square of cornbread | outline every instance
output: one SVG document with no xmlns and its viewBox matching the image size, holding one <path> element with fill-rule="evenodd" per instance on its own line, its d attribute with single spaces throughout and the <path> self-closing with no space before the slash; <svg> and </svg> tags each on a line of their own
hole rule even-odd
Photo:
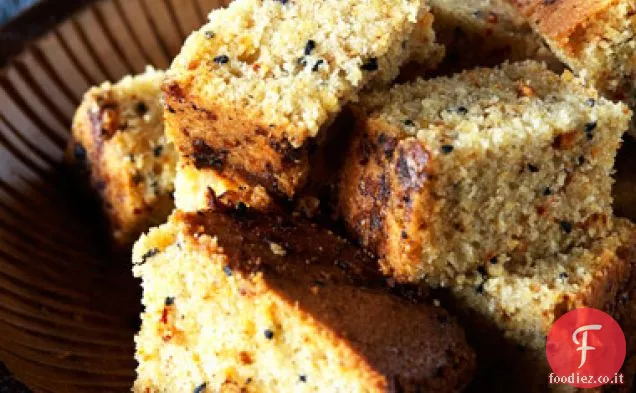
<svg viewBox="0 0 636 393">
<path fill-rule="evenodd" d="M 199 168 L 212 167 L 228 178 L 241 177 L 254 186 L 261 185 L 274 196 L 291 197 L 305 182 L 309 168 L 308 153 L 319 144 L 324 130 L 346 103 L 357 99 L 358 92 L 367 86 L 389 83 L 397 74 L 401 64 L 408 59 L 430 56 L 438 57 L 439 46 L 433 43 L 432 19 L 423 0 L 377 1 L 353 0 L 336 0 L 320 1 L 236 0 L 228 8 L 216 10 L 210 14 L 208 23 L 189 37 L 168 71 L 164 89 L 166 116 L 170 134 L 181 156 Z"/>
<path fill-rule="evenodd" d="M 628 344 L 628 355 L 633 357 L 636 352 L 633 336 L 634 331 L 633 318 L 629 313 L 633 306 L 633 300 L 628 297 L 634 294 L 636 266 L 636 226 L 627 220 L 616 219 L 613 231 L 605 237 L 582 247 L 575 247 L 570 252 L 547 258 L 534 260 L 532 265 L 521 265 L 493 259 L 466 276 L 459 277 L 449 289 L 453 296 L 462 322 L 471 324 L 469 339 L 476 347 L 480 361 L 479 380 L 486 380 L 490 377 L 502 375 L 508 384 L 505 391 L 536 392 L 578 392 L 570 386 L 548 386 L 548 377 L 551 371 L 545 355 L 547 334 L 554 322 L 566 313 L 576 308 L 586 307 L 600 309 L 617 319 L 624 331 Z M 633 365 L 625 364 L 625 371 L 633 373 Z M 492 350 L 494 345 L 499 349 L 495 354 Z M 492 370 L 482 370 L 488 367 Z"/>
<path fill-rule="evenodd" d="M 477 69 L 446 78 L 422 80 L 366 95 L 356 109 L 358 121 L 339 183 L 339 209 L 349 229 L 362 243 L 381 258 L 384 270 L 402 281 L 414 281 L 426 278 L 433 284 L 445 285 L 447 279 L 500 255 L 517 260 L 553 254 L 575 245 L 587 238 L 600 235 L 610 226 L 612 170 L 616 151 L 631 114 L 625 105 L 600 98 L 596 90 L 585 87 L 568 72 L 559 77 L 538 62 L 529 61 L 488 69 Z"/>
<path fill-rule="evenodd" d="M 436 32 L 438 41 L 446 47 L 445 68 L 460 70 L 479 66 L 492 66 L 497 65 L 507 60 L 514 61 L 533 59 L 547 62 L 551 68 L 560 69 L 560 63 L 547 47 L 540 36 L 534 32 L 529 24 L 522 14 L 505 0 L 431 0 L 430 4 L 434 19 L 434 28 Z"/>
<path fill-rule="evenodd" d="M 325 229 L 286 217 L 266 216 L 243 210 L 226 212 L 212 211 L 193 213 L 175 212 L 167 223 L 142 236 L 134 248 L 134 274 L 142 279 L 144 310 L 141 329 L 136 338 L 137 379 L 134 385 L 134 392 L 329 392 L 459 392 L 470 382 L 475 357 L 465 341 L 463 331 L 443 309 L 431 305 L 422 292 L 394 287 L 391 291 L 368 255 Z"/>
<path fill-rule="evenodd" d="M 88 174 L 93 189 L 99 195 L 116 245 L 122 247 L 131 245 L 138 237 L 140 233 L 155 225 L 164 222 L 174 206 L 172 197 L 177 155 L 172 143 L 168 142 L 164 134 L 163 109 L 161 102 L 161 85 L 164 76 L 163 72 L 148 68 L 145 73 L 135 76 L 127 76 L 116 83 L 106 82 L 87 91 L 74 117 L 72 128 L 72 136 L 66 156 L 68 161 Z"/>
<path fill-rule="evenodd" d="M 524 14 L 558 57 L 576 73 L 612 99 L 623 100 L 629 103 L 633 110 L 636 106 L 636 0 L 563 0 L 555 1 L 533 0 L 508 0 Z M 636 126 L 632 123 L 631 133 L 636 135 Z"/>
</svg>

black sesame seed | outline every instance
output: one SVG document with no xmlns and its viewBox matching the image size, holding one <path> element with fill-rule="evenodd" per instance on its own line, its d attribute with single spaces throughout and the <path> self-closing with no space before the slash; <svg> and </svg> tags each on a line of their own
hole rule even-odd
<svg viewBox="0 0 636 393">
<path fill-rule="evenodd" d="M 459 106 L 461 107 L 457 107 L 455 111 L 457 113 L 463 115 L 467 114 L 468 112 L 467 108 L 463 106 Z"/>
<path fill-rule="evenodd" d="M 528 169 L 530 172 L 535 173 L 539 171 L 539 168 L 536 166 L 532 164 L 528 164 Z"/>
<path fill-rule="evenodd" d="M 224 273 L 229 277 L 232 276 L 232 271 L 230 267 L 226 265 L 223 268 Z"/>
<path fill-rule="evenodd" d="M 565 272 L 561 272 L 558 277 L 561 279 L 563 279 L 568 278 L 568 274 Z"/>
<path fill-rule="evenodd" d="M 454 150 L 454 146 L 450 145 L 443 145 L 441 146 L 441 150 L 444 154 L 448 154 L 450 153 Z"/>
<path fill-rule="evenodd" d="M 585 160 L 586 161 L 584 156 L 579 156 L 578 159 L 578 164 L 581 165 L 585 164 Z"/>
<path fill-rule="evenodd" d="M 572 224 L 569 222 L 565 221 L 561 221 L 560 224 L 562 230 L 568 234 L 572 232 Z"/>
<path fill-rule="evenodd" d="M 282 4 L 287 4 L 288 2 L 288 0 L 274 0 L 280 2 Z"/>
<path fill-rule="evenodd" d="M 163 150 L 163 145 L 158 145 L 153 149 L 153 153 L 155 157 L 159 157 L 162 154 Z"/>
<path fill-rule="evenodd" d="M 306 383 L 307 381 L 307 377 L 304 375 L 300 375 L 299 377 L 299 381 L 303 383 Z"/>
<path fill-rule="evenodd" d="M 361 69 L 367 71 L 374 71 L 378 70 L 379 66 L 378 65 L 377 58 L 373 57 L 374 58 L 371 58 L 365 63 L 361 66 Z"/>
<path fill-rule="evenodd" d="M 170 306 L 174 304 L 175 297 L 166 297 L 164 302 L 165 306 Z"/>
<path fill-rule="evenodd" d="M 596 129 L 597 125 L 597 122 L 595 121 L 591 121 L 593 122 L 586 123 L 584 127 L 585 132 L 588 133 L 589 133 Z"/>
<path fill-rule="evenodd" d="M 207 384 L 205 383 L 203 383 L 199 385 L 193 390 L 193 393 L 204 393 L 206 390 Z"/>
<path fill-rule="evenodd" d="M 147 105 L 143 102 L 138 102 L 135 108 L 137 114 L 141 116 L 147 113 L 149 109 Z"/>
<path fill-rule="evenodd" d="M 264 332 L 265 339 L 272 340 L 274 336 L 274 332 L 272 330 L 268 329 L 267 328 Z"/>
<path fill-rule="evenodd" d="M 546 196 L 552 195 L 552 191 L 550 187 L 546 187 L 543 191 L 543 195 Z"/>
<path fill-rule="evenodd" d="M 215 33 L 211 31 L 206 31 L 205 30 L 204 35 L 207 39 L 210 39 L 215 37 Z"/>
<path fill-rule="evenodd" d="M 477 271 L 480 275 L 485 276 L 487 274 L 486 270 L 484 266 L 478 266 L 477 269 Z"/>
<path fill-rule="evenodd" d="M 220 55 L 214 58 L 214 62 L 218 64 L 225 64 L 229 62 L 229 57 L 226 55 Z"/>
<path fill-rule="evenodd" d="M 415 124 L 412 120 L 408 119 L 407 119 L 403 121 L 403 124 L 407 126 L 411 127 L 415 126 Z"/>
<path fill-rule="evenodd" d="M 314 72 L 318 71 L 319 67 L 324 63 L 324 60 L 319 58 L 312 68 L 313 73 Z"/>
<path fill-rule="evenodd" d="M 401 237 L 402 239 L 406 239 L 408 238 L 408 234 L 404 231 L 401 232 Z"/>
<path fill-rule="evenodd" d="M 596 100 L 592 98 L 590 98 L 585 101 L 585 105 L 590 107 L 594 107 L 596 103 Z"/>
<path fill-rule="evenodd" d="M 315 48 L 316 44 L 314 40 L 308 40 L 305 47 L 304 51 L 304 55 L 310 55 L 314 48 Z"/>
<path fill-rule="evenodd" d="M 498 262 L 498 261 L 497 257 L 494 257 L 492 258 L 488 261 L 492 264 L 497 264 Z"/>
<path fill-rule="evenodd" d="M 159 253 L 159 249 L 155 248 L 152 248 L 142 255 L 141 262 L 144 263 L 145 263 L 147 259 L 151 258 Z"/>
<path fill-rule="evenodd" d="M 86 159 L 86 150 L 81 144 L 77 143 L 75 143 L 73 151 L 75 159 L 79 162 L 84 162 Z"/>
</svg>

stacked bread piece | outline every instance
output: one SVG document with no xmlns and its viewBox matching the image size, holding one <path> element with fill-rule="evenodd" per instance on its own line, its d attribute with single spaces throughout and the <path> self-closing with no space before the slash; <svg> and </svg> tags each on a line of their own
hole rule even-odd
<svg viewBox="0 0 636 393">
<path fill-rule="evenodd" d="M 287 391 L 362 392 L 419 391 L 444 392 L 461 391 L 471 379 L 475 358 L 455 320 L 416 289 L 389 288 L 372 257 L 329 231 L 283 213 L 258 214 L 251 210 L 278 210 L 276 199 L 294 197 L 309 177 L 310 151 L 323 143 L 328 126 L 347 103 L 356 99 L 362 88 L 389 84 L 405 61 L 438 57 L 439 47 L 432 42 L 431 17 L 422 1 L 265 1 L 241 0 L 211 14 L 209 23 L 190 36 L 168 72 L 164 85 L 166 133 L 179 153 L 176 184 L 177 206 L 198 212 L 175 211 L 166 224 L 143 236 L 134 248 L 135 274 L 143 279 L 145 311 L 137 341 L 138 378 L 133 389 L 139 392 L 278 392 Z"/>
<path fill-rule="evenodd" d="M 422 58 L 439 51 L 433 42 L 432 19 L 424 2 L 419 0 L 389 1 L 338 1 L 308 2 L 243 0 L 212 13 L 208 24 L 190 36 L 173 62 L 164 86 L 167 130 L 180 153 L 181 165 L 215 170 L 234 183 L 263 187 L 274 196 L 292 197 L 305 182 L 309 171 L 309 152 L 320 143 L 326 128 L 345 104 L 356 99 L 360 90 L 367 86 L 387 84 L 397 76 L 401 64 L 412 57 Z"/>
<path fill-rule="evenodd" d="M 560 59 L 579 75 L 612 99 L 625 100 L 632 108 L 636 108 L 636 1 L 632 0 L 601 1 L 595 0 L 565 0 L 555 1 L 533 0 L 509 0 L 519 11 L 525 15 L 538 34 L 542 36 L 553 51 Z M 636 126 L 632 126 L 631 132 L 636 137 Z"/>
<path fill-rule="evenodd" d="M 163 112 L 160 87 L 164 77 L 163 72 L 148 68 L 145 73 L 134 77 L 128 76 L 114 84 L 106 82 L 87 91 L 73 119 L 72 138 L 67 154 L 67 160 L 86 175 L 92 186 L 98 192 L 116 247 L 125 249 L 150 227 L 164 222 L 174 207 L 173 196 L 177 154 L 173 144 L 167 141 L 164 131 Z"/>
<path fill-rule="evenodd" d="M 167 224 L 152 230 L 138 241 L 134 249 L 135 274 L 143 279 L 145 309 L 141 331 L 137 339 L 138 378 L 134 390 L 138 392 L 279 392 L 290 391 L 335 392 L 450 392 L 459 391 L 470 381 L 475 357 L 465 343 L 463 332 L 444 310 L 429 304 L 415 292 L 399 293 L 399 288 L 389 289 L 370 256 L 332 233 L 313 224 L 282 216 L 271 216 L 245 211 L 217 212 L 174 213 Z"/>
<path fill-rule="evenodd" d="M 531 26 L 519 11 L 505 0 L 431 0 L 431 10 L 434 16 L 434 27 L 438 40 L 445 45 L 447 54 L 444 65 L 454 71 L 476 66 L 494 66 L 506 61 L 518 61 L 532 59 L 548 63 L 550 67 L 559 70 L 560 63 L 544 43 L 540 36 L 532 31 Z"/>
<path fill-rule="evenodd" d="M 364 244 L 382 258 L 385 271 L 404 281 L 416 281 L 425 278 L 443 285 L 493 258 L 515 261 L 532 259 L 562 251 L 604 234 L 611 225 L 611 173 L 617 148 L 631 115 L 626 107 L 599 97 L 596 91 L 585 87 L 568 73 L 560 77 L 535 62 L 522 62 L 491 69 L 477 69 L 450 77 L 416 82 L 369 94 L 356 107 L 357 127 L 341 176 L 339 191 L 340 209 L 349 228 Z"/>
<path fill-rule="evenodd" d="M 636 259 L 620 250 L 632 248 L 636 229 L 631 223 L 613 220 L 611 205 L 611 174 L 621 137 L 629 124 L 631 113 L 624 104 L 610 102 L 567 72 L 560 77 L 533 61 L 502 65 L 494 69 L 477 69 L 450 77 L 419 81 L 366 95 L 354 108 L 358 123 L 341 174 L 338 195 L 339 208 L 350 231 L 368 248 L 379 256 L 384 271 L 402 282 L 426 281 L 435 286 L 446 286 L 466 323 L 479 332 L 475 339 L 488 355 L 488 336 L 498 336 L 486 327 L 501 333 L 512 346 L 527 348 L 527 354 L 513 354 L 505 364 L 515 370 L 507 370 L 532 391 L 546 391 L 549 367 L 545 358 L 545 338 L 552 323 L 570 309 L 586 306 L 613 311 L 617 306 L 617 296 L 628 290 L 630 272 Z"/>
<path fill-rule="evenodd" d="M 579 307 L 597 307 L 616 317 L 630 335 L 636 334 L 632 313 L 636 271 L 636 227 L 630 221 L 613 218 L 611 189 L 615 156 L 632 115 L 627 105 L 614 100 L 633 79 L 626 77 L 633 62 L 628 33 L 633 14 L 629 0 L 578 10 L 585 1 L 528 2 L 431 0 L 362 0 L 238 0 L 210 15 L 209 22 L 189 37 L 165 76 L 155 71 L 119 82 L 108 100 L 96 97 L 102 90 L 90 90 L 74 122 L 75 157 L 87 157 L 93 180 L 113 218 L 130 209 L 129 190 L 145 189 L 143 196 L 174 194 L 175 212 L 169 196 L 160 212 L 139 209 L 140 223 L 111 219 L 115 237 L 123 241 L 161 222 L 169 221 L 142 236 L 133 249 L 134 274 L 142 279 L 144 312 L 137 344 L 138 375 L 134 392 L 171 392 L 454 392 L 466 388 L 476 363 L 461 328 L 433 296 L 458 316 L 478 354 L 478 375 L 473 390 L 547 392 L 549 368 L 545 355 L 546 332 L 562 314 Z M 438 74 L 478 64 L 496 65 L 446 76 L 391 85 L 404 64 L 416 62 L 420 76 L 438 66 L 445 51 L 449 54 Z M 549 38 L 550 9 L 575 11 L 576 27 L 563 42 Z M 314 211 L 327 203 L 338 221 L 329 225 L 341 234 L 304 219 L 294 209 Z M 617 34 L 589 44 L 571 42 L 599 31 L 600 27 Z M 138 123 L 125 116 L 142 101 L 150 114 Z M 556 45 L 566 41 L 577 46 L 580 63 Z M 628 339 L 628 366 L 635 365 L 636 344 Z M 162 89 L 165 124 L 156 110 Z M 555 55 L 576 72 L 555 73 L 561 66 Z M 435 30 L 447 49 L 437 44 Z M 123 140 L 115 147 L 113 133 Z"/>
</svg>

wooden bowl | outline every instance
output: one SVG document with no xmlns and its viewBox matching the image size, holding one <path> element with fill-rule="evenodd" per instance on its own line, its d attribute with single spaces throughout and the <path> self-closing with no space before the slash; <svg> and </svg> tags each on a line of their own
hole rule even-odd
<svg viewBox="0 0 636 393">
<path fill-rule="evenodd" d="M 69 175 L 61 163 L 73 113 L 86 89 L 105 80 L 115 81 L 127 74 L 142 72 L 146 64 L 166 68 L 189 32 L 201 25 L 210 10 L 225 5 L 226 0 L 48 0 L 0 31 L 0 64 L 6 64 L 0 72 L 0 358 L 19 379 L 35 392 L 121 392 L 130 390 L 134 378 L 133 337 L 139 326 L 140 296 L 139 283 L 132 278 L 130 257 L 111 254 L 97 225 L 98 217 L 76 192 Z M 623 206 L 618 211 L 635 218 L 636 166 L 636 142 L 629 141 L 621 153 L 616 191 Z"/>
<path fill-rule="evenodd" d="M 116 257 L 108 251 L 94 213 L 86 206 L 75 191 L 61 162 L 74 110 L 86 89 L 105 80 L 117 80 L 125 74 L 142 72 L 146 64 L 166 69 L 188 33 L 202 24 L 209 10 L 224 5 L 220 0 L 141 0 L 65 1 L 46 1 L 0 31 L 0 49 L 5 66 L 0 73 L 0 358 L 17 378 L 35 392 L 109 392 L 130 391 L 134 377 L 133 336 L 139 324 L 140 300 L 139 283 L 132 279 L 130 257 Z"/>
</svg>

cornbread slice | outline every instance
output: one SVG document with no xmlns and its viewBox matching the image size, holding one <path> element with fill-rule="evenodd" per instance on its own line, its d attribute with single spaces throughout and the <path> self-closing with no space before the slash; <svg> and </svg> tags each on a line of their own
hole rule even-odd
<svg viewBox="0 0 636 393">
<path fill-rule="evenodd" d="M 357 99 L 358 92 L 366 86 L 388 83 L 397 75 L 401 64 L 411 57 L 437 56 L 439 46 L 428 41 L 434 37 L 431 18 L 422 0 L 336 0 L 320 1 L 236 0 L 228 8 L 216 10 L 210 14 L 208 23 L 189 37 L 171 67 L 164 85 L 166 114 L 170 137 L 176 145 L 180 154 L 198 168 L 214 168 L 225 178 L 243 178 L 253 186 L 261 185 L 275 196 L 291 197 L 305 182 L 309 170 L 308 154 L 321 141 L 324 130 L 346 103 Z"/>
<path fill-rule="evenodd" d="M 636 0 L 563 0 L 555 1 L 533 0 L 508 0 L 525 15 L 540 35 L 544 38 L 555 54 L 579 75 L 588 81 L 610 98 L 618 100 L 626 100 L 632 108 L 636 107 Z M 636 134 L 636 127 L 633 122 L 632 133 Z"/>
<path fill-rule="evenodd" d="M 434 16 L 434 28 L 437 34 L 438 41 L 446 46 L 447 64 L 457 70 L 471 68 L 478 65 L 485 66 L 492 66 L 497 65 L 507 60 L 514 61 L 533 59 L 546 62 L 554 69 L 560 69 L 560 62 L 554 56 L 544 43 L 541 37 L 533 31 L 531 27 L 520 12 L 505 0 L 430 0 L 431 10 Z"/>
<path fill-rule="evenodd" d="M 173 144 L 167 141 L 164 132 L 160 89 L 164 74 L 149 67 L 144 74 L 125 77 L 117 83 L 106 82 L 87 91 L 81 104 L 77 110 L 72 124 L 72 137 L 66 157 L 68 161 L 89 172 L 92 186 L 103 202 L 103 207 L 111 227 L 115 244 L 123 247 L 132 244 L 142 231 L 165 221 L 174 206 L 172 196 L 177 156 Z"/>
<path fill-rule="evenodd" d="M 576 245 L 590 237 L 602 235 L 610 224 L 612 171 L 616 149 L 629 121 L 630 112 L 625 106 L 599 97 L 596 90 L 585 87 L 569 73 L 559 77 L 537 62 L 527 61 L 489 69 L 476 69 L 452 77 L 418 81 L 367 95 L 357 108 L 358 125 L 341 174 L 338 202 L 340 212 L 351 232 L 382 259 L 383 269 L 401 281 L 428 279 L 433 285 L 443 285 L 454 276 L 470 270 L 495 256 L 518 260 L 553 254 Z"/>
<path fill-rule="evenodd" d="M 135 275 L 142 278 L 144 293 L 141 331 L 136 338 L 137 380 L 134 385 L 134 392 L 274 392 L 297 391 L 324 392 L 459 392 L 469 381 L 474 365 L 473 354 L 465 342 L 462 330 L 443 309 L 421 302 L 417 291 L 397 290 L 393 294 L 384 285 L 384 280 L 367 255 L 326 230 L 287 218 L 258 215 L 249 211 L 190 213 L 176 211 L 167 223 L 142 236 L 134 248 Z"/>
<path fill-rule="evenodd" d="M 629 342 L 633 341 L 630 335 L 634 330 L 626 318 L 625 306 L 628 299 L 627 294 L 633 291 L 635 283 L 632 278 L 636 272 L 636 226 L 627 220 L 617 219 L 611 234 L 586 246 L 573 248 L 570 253 L 534 260 L 532 265 L 523 265 L 501 261 L 497 259 L 485 263 L 472 273 L 457 279 L 449 289 L 457 304 L 461 321 L 471 324 L 469 339 L 476 347 L 480 363 L 480 379 L 488 380 L 488 374 L 492 379 L 494 373 L 507 379 L 507 391 L 549 392 L 548 376 L 551 371 L 545 355 L 546 337 L 552 324 L 561 316 L 574 308 L 587 307 L 600 309 L 615 317 L 621 325 Z M 552 386 L 555 391 L 578 391 L 564 386 Z M 496 336 L 503 340 L 495 345 L 499 349 L 495 355 L 492 350 Z M 490 374 L 483 373 L 485 367 L 491 367 Z"/>
</svg>

